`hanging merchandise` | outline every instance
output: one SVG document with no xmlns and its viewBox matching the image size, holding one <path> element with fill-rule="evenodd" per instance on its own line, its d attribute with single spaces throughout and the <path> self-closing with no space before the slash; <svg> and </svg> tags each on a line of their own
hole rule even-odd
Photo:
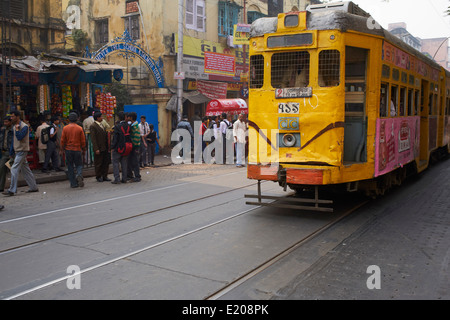
<svg viewBox="0 0 450 320">
<path fill-rule="evenodd" d="M 45 94 L 46 90 L 45 89 L 45 85 L 41 85 L 40 84 L 38 93 L 39 95 L 39 113 L 42 114 L 44 113 L 45 109 Z"/>
<path fill-rule="evenodd" d="M 105 113 L 108 119 L 112 118 L 116 105 L 116 97 L 111 95 L 111 93 L 108 93 L 106 96 L 106 104 Z"/>
<path fill-rule="evenodd" d="M 86 85 L 86 100 L 87 106 L 88 108 L 92 106 L 92 102 L 91 91 L 90 85 L 88 82 Z"/>
<path fill-rule="evenodd" d="M 100 110 L 100 112 L 102 112 L 103 100 L 103 95 L 100 91 L 96 91 L 96 109 Z"/>
<path fill-rule="evenodd" d="M 98 91 L 96 97 L 96 109 L 100 110 L 102 114 L 106 115 L 107 119 L 111 119 L 113 116 L 115 108 L 116 110 L 117 102 L 116 97 L 111 95 L 111 93 L 102 93 Z"/>
<path fill-rule="evenodd" d="M 63 115 L 64 117 L 68 117 L 69 115 L 71 109 L 72 111 L 72 94 L 70 86 L 63 86 L 62 89 L 62 99 Z"/>
<path fill-rule="evenodd" d="M 51 102 L 51 110 L 52 114 L 63 114 L 63 109 L 60 97 L 59 96 L 56 92 L 52 95 Z"/>
</svg>

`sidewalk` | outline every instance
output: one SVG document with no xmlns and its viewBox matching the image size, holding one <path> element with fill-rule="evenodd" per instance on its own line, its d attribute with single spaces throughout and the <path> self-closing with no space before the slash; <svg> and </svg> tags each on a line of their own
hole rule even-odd
<svg viewBox="0 0 450 320">
<path fill-rule="evenodd" d="M 46 173 L 41 172 L 41 169 L 33 170 L 36 181 L 38 185 L 42 184 L 55 182 L 68 180 L 65 171 L 57 172 L 53 171 Z M 154 168 L 160 167 L 169 166 L 173 164 L 170 156 L 159 154 L 155 156 L 154 166 L 150 166 Z M 92 167 L 84 168 L 83 171 L 83 176 L 86 178 L 95 176 L 95 171 L 93 165 Z M 27 185 L 21 174 L 19 176 L 18 187 L 28 186 Z M 10 181 L 10 173 L 8 173 L 6 182 L 5 187 L 5 191 L 9 187 Z M 110 174 L 112 174 L 112 165 L 110 165 L 109 170 Z"/>
</svg>

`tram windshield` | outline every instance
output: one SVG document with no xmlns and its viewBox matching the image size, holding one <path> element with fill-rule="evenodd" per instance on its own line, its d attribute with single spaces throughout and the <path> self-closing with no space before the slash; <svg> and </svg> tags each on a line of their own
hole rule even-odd
<svg viewBox="0 0 450 320">
<path fill-rule="evenodd" d="M 308 87 L 309 83 L 310 56 L 309 52 L 303 51 L 291 52 L 277 53 L 273 54 L 271 62 L 272 69 L 271 70 L 271 81 L 272 87 L 277 88 Z"/>
</svg>

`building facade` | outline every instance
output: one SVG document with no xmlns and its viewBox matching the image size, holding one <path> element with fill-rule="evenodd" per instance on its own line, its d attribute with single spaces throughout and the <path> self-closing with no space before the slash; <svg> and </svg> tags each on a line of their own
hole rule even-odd
<svg viewBox="0 0 450 320">
<path fill-rule="evenodd" d="M 8 73 L 6 66 L 9 58 L 21 56 L 37 55 L 43 52 L 58 51 L 63 51 L 65 47 L 65 32 L 66 28 L 61 16 L 62 4 L 60 0 L 0 0 L 0 33 L 1 37 L 0 56 L 0 81 L 1 85 L 0 92 L 0 114 L 4 115 L 12 99 L 13 91 L 13 76 L 10 71 Z"/>
<path fill-rule="evenodd" d="M 2 43 L 7 43 L 11 45 L 11 53 L 15 56 L 37 54 L 43 52 L 48 52 L 56 50 L 63 50 L 65 46 L 64 36 L 66 27 L 61 15 L 61 11 L 62 5 L 61 0 L 2 0 L 0 6 L 0 17 L 2 20 Z"/>
<path fill-rule="evenodd" d="M 68 29 L 68 39 L 78 28 L 86 32 L 91 42 L 89 50 L 92 57 L 107 60 L 125 67 L 122 83 L 128 86 L 134 105 L 157 105 L 157 117 L 159 133 L 161 146 L 171 145 L 171 134 L 177 123 L 177 114 L 173 104 L 177 83 L 175 76 L 177 70 L 178 26 L 178 0 L 155 1 L 149 0 L 62 0 L 62 13 Z M 248 48 L 244 45 L 234 44 L 235 25 L 249 23 L 260 17 L 268 16 L 268 0 L 183 0 L 183 62 L 182 71 L 184 76 L 183 85 L 183 112 L 191 119 L 205 114 L 207 102 L 215 97 L 235 98 L 242 97 L 244 81 L 240 78 L 248 69 Z M 210 55 L 222 61 L 231 59 L 235 65 L 229 70 L 225 67 L 215 70 L 205 69 L 205 61 Z"/>
</svg>

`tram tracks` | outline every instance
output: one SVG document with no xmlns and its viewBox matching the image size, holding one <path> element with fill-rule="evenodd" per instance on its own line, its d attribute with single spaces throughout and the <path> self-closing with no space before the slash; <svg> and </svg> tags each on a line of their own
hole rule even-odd
<svg viewBox="0 0 450 320">
<path fill-rule="evenodd" d="M 357 204 L 344 212 L 320 228 L 302 238 L 287 248 L 261 264 L 253 269 L 244 274 L 231 282 L 219 290 L 207 296 L 204 300 L 215 300 L 219 299 L 223 296 L 269 268 L 270 267 L 307 243 L 309 241 L 316 237 L 323 232 L 329 229 L 348 216 L 358 209 L 362 207 L 367 204 L 371 200 L 366 200 Z"/>
<path fill-rule="evenodd" d="M 108 254 L 80 265 L 81 269 L 80 274 L 87 273 L 115 263 L 122 260 L 126 260 L 141 253 L 148 252 L 162 246 L 190 236 L 200 232 L 245 215 L 260 208 L 260 206 L 256 206 L 245 210 L 242 207 L 240 212 L 232 212 L 227 216 L 217 218 L 202 225 L 192 225 L 189 230 L 179 230 L 175 233 L 171 234 L 167 234 L 166 238 L 155 239 L 153 243 L 143 243 L 133 248 L 124 248 L 123 250 Z M 183 208 L 183 206 L 210 199 L 217 205 L 226 205 L 231 201 L 237 200 L 233 196 L 218 202 L 217 197 L 243 189 L 254 186 L 256 183 L 250 183 L 211 194 L 197 197 L 178 203 L 169 205 L 146 212 L 96 225 L 36 241 L 2 251 L 0 256 L 16 250 L 38 245 L 47 241 L 60 239 L 66 236 L 77 234 L 81 234 L 86 231 L 99 230 L 103 227 L 114 224 L 139 218 L 149 214 L 174 208 Z M 290 253 L 303 244 L 342 219 L 356 209 L 356 208 L 343 215 L 338 216 L 321 228 L 311 233 L 281 252 L 274 255 L 272 258 L 249 271 L 241 270 L 241 276 L 205 299 L 217 299 L 249 279 L 260 273 Z M 29 281 L 3 291 L 0 295 L 3 299 L 15 299 L 37 291 L 68 280 L 72 275 L 65 274 L 61 271 L 45 274 L 38 280 Z M 150 225 L 143 225 L 140 229 L 150 228 L 154 226 L 169 223 L 185 216 L 173 217 L 159 221 Z M 207 209 L 201 208 L 194 212 L 200 212 Z"/>
<path fill-rule="evenodd" d="M 0 250 L 0 255 L 42 243 L 54 240 L 88 231 L 90 231 L 111 225 L 123 222 L 128 221 L 148 215 L 182 206 L 191 204 L 200 201 L 208 199 L 212 197 L 216 197 L 221 195 L 231 193 L 235 191 L 243 189 L 256 185 L 256 183 L 252 183 L 243 186 L 204 196 L 159 208 L 152 210 L 140 213 L 130 216 L 98 224 L 84 228 L 41 239 L 24 244 Z M 160 221 L 158 224 L 166 223 L 174 220 L 181 217 Z M 1 222 L 3 224 L 16 221 L 18 219 L 14 219 Z M 40 215 L 38 214 L 33 216 L 35 217 Z M 54 212 L 58 210 L 52 211 Z"/>
</svg>

